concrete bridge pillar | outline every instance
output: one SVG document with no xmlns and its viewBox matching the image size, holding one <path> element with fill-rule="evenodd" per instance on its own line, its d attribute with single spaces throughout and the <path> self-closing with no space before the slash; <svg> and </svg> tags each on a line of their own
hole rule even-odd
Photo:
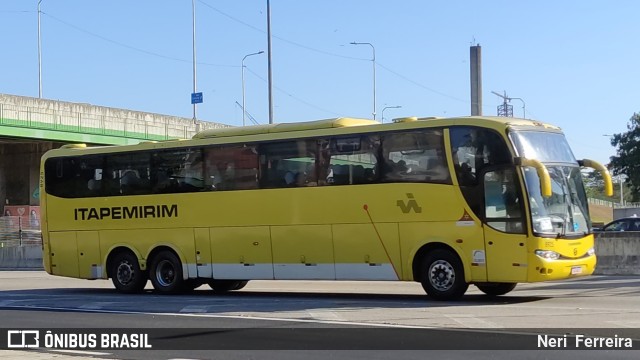
<svg viewBox="0 0 640 360">
<path fill-rule="evenodd" d="M 39 201 L 38 195 L 40 158 L 47 151 L 55 147 L 60 147 L 61 143 L 47 142 L 39 142 L 41 143 L 27 142 L 5 142 L 0 144 L 0 204 L 2 208 L 6 205 L 24 205 L 39 206 Z"/>
</svg>

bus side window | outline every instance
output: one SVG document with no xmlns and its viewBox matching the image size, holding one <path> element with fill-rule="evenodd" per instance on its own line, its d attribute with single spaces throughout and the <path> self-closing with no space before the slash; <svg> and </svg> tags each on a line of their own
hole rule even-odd
<svg viewBox="0 0 640 360">
<path fill-rule="evenodd" d="M 444 138 L 442 129 L 423 129 L 418 131 L 404 132 L 386 134 L 382 135 L 382 152 L 383 164 L 381 178 L 383 182 L 430 182 L 452 184 L 444 152 Z"/>
<path fill-rule="evenodd" d="M 510 152 L 503 137 L 495 131 L 478 127 L 468 126 L 456 126 L 450 128 L 451 149 L 456 176 L 462 192 L 471 210 L 479 216 L 482 214 L 482 205 L 481 190 L 478 189 L 482 180 L 478 178 L 481 174 L 484 167 L 495 165 L 509 164 L 511 160 Z"/>
<path fill-rule="evenodd" d="M 258 151 L 260 155 L 260 173 L 259 175 L 261 188 L 273 188 L 307 186 L 311 186 L 317 182 L 315 171 L 310 171 L 316 162 L 317 142 L 314 140 L 295 140 L 280 142 L 263 144 L 259 147 Z"/>
<path fill-rule="evenodd" d="M 320 155 L 318 159 L 319 179 L 323 184 L 334 185 L 347 185 L 368 183 L 375 182 L 378 165 L 378 160 L 377 155 L 380 141 L 378 136 L 366 135 L 359 135 L 361 136 L 339 137 L 319 141 Z"/>
<path fill-rule="evenodd" d="M 484 178 L 485 218 L 488 225 L 497 230 L 502 232 L 513 233 L 524 233 L 522 203 L 520 193 L 517 186 L 517 178 L 513 169 L 511 168 L 487 172 L 485 173 Z"/>
<path fill-rule="evenodd" d="M 493 165 L 510 164 L 512 156 L 504 140 L 496 131 L 468 126 L 463 127 L 453 127 L 450 129 L 451 139 L 451 147 L 456 174 L 459 184 L 465 186 L 472 186 L 478 183 L 478 177 L 483 167 Z"/>
<path fill-rule="evenodd" d="M 258 189 L 258 170 L 259 166 L 258 155 L 255 145 L 247 144 L 241 145 L 213 146 L 204 148 L 204 189 L 211 191 L 243 190 Z"/>
</svg>

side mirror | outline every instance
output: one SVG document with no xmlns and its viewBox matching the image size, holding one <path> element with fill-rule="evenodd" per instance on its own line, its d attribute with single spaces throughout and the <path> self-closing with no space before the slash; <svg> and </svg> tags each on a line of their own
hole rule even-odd
<svg viewBox="0 0 640 360">
<path fill-rule="evenodd" d="M 536 169 L 536 172 L 540 180 L 541 194 L 545 197 L 550 197 L 552 194 L 551 181 L 550 176 L 546 167 L 543 163 L 537 160 L 533 159 L 529 159 L 522 157 L 517 157 L 513 159 L 516 165 L 532 167 Z"/>
<path fill-rule="evenodd" d="M 588 167 L 592 168 L 601 172 L 604 182 L 605 189 L 605 193 L 608 197 L 613 195 L 613 186 L 611 176 L 607 168 L 601 164 L 593 160 L 584 159 L 577 162 L 582 167 Z"/>
</svg>

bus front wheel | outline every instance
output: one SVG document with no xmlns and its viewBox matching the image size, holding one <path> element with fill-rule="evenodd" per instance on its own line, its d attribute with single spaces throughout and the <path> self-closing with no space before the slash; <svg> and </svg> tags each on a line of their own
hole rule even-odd
<svg viewBox="0 0 640 360">
<path fill-rule="evenodd" d="M 149 270 L 149 275 L 154 288 L 157 292 L 164 294 L 173 294 L 181 292 L 184 290 L 184 284 L 182 266 L 180 259 L 172 251 L 161 251 L 154 257 Z"/>
<path fill-rule="evenodd" d="M 214 292 L 219 293 L 223 293 L 235 290 L 239 290 L 243 288 L 247 285 L 248 281 L 228 280 L 210 280 L 208 283 Z"/>
<path fill-rule="evenodd" d="M 498 296 L 507 294 L 515 288 L 517 284 L 515 283 L 489 283 L 485 284 L 475 284 L 478 289 L 484 293 L 490 296 Z"/>
<path fill-rule="evenodd" d="M 115 255 L 110 264 L 110 274 L 114 285 L 117 290 L 124 293 L 137 293 L 143 290 L 147 282 L 147 274 L 140 269 L 137 257 L 129 252 L 120 252 Z"/>
<path fill-rule="evenodd" d="M 454 300 L 463 296 L 468 287 L 468 283 L 465 283 L 463 266 L 458 256 L 450 250 L 444 249 L 435 249 L 426 254 L 422 263 L 421 283 L 424 289 L 430 297 L 436 300 Z"/>
</svg>

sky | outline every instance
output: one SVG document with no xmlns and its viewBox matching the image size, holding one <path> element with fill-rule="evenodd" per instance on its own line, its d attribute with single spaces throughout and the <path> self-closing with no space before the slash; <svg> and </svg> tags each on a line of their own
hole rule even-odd
<svg viewBox="0 0 640 360">
<path fill-rule="evenodd" d="M 640 2 L 634 0 L 438 1 L 424 0 L 271 0 L 273 119 L 278 123 L 345 117 L 372 118 L 373 106 L 373 52 L 375 48 L 376 110 L 378 121 L 384 109 L 385 121 L 404 116 L 466 116 L 470 114 L 470 45 L 482 46 L 482 79 L 483 115 L 495 115 L 503 99 L 492 92 L 523 100 L 512 100 L 514 115 L 556 124 L 564 130 L 577 158 L 589 158 L 606 164 L 615 151 L 606 135 L 627 131 L 628 120 L 640 107 L 639 25 Z M 192 118 L 193 66 L 193 17 L 191 0 L 41 0 L 42 98 L 82 103 Z M 202 92 L 204 103 L 197 105 L 197 119 L 242 126 L 242 60 L 246 55 L 262 51 L 266 53 L 245 57 L 245 110 L 261 124 L 269 122 L 266 0 L 195 0 L 197 92 Z M 0 0 L 0 22 L 4 41 L 0 46 L 0 93 L 38 97 L 38 67 L 37 0 Z M 354 41 L 373 45 L 351 45 Z"/>
</svg>

